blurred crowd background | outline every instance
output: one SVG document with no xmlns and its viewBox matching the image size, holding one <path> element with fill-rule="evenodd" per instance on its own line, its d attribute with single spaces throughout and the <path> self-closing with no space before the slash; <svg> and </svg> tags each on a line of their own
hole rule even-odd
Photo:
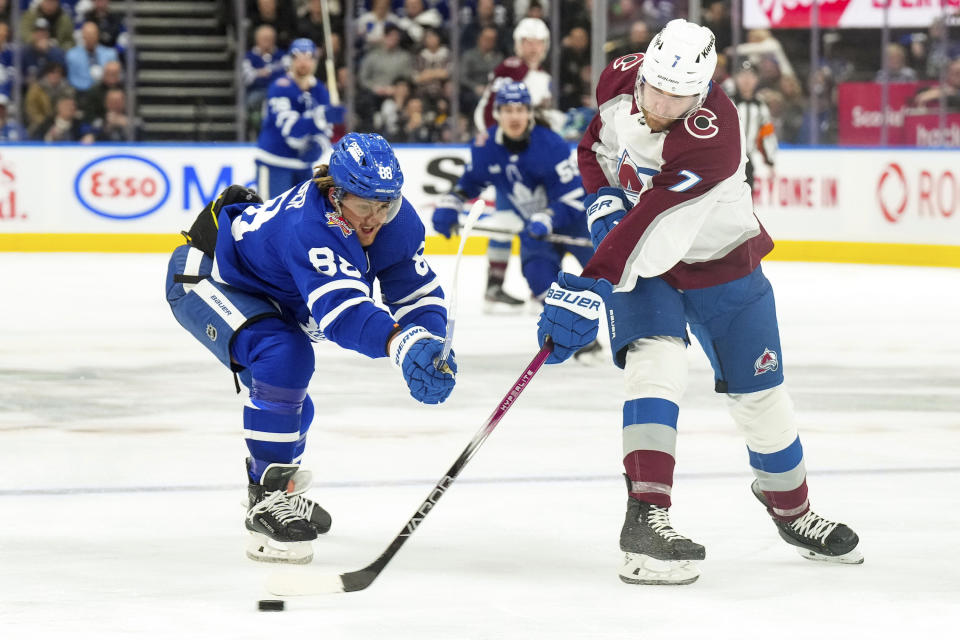
<svg viewBox="0 0 960 640">
<path fill-rule="evenodd" d="M 709 26 L 716 35 L 720 58 L 715 77 L 731 94 L 748 90 L 768 107 L 780 144 L 856 144 L 859 140 L 843 132 L 844 126 L 876 129 L 876 138 L 864 137 L 863 144 L 898 144 L 896 129 L 904 117 L 928 114 L 942 130 L 936 146 L 960 146 L 960 139 L 945 134 L 960 113 L 960 18 L 956 1 L 940 2 L 942 9 L 924 26 L 898 27 L 896 19 L 875 28 L 745 28 L 742 0 L 613 0 L 597 5 L 591 0 L 328 0 L 331 46 L 325 42 L 323 0 L 136 0 L 0 0 L 0 140 L 74 141 L 175 140 L 255 140 L 268 85 L 285 72 L 286 49 L 295 38 L 310 37 L 322 51 L 317 75 L 326 82 L 325 59 L 332 56 L 339 91 L 348 109 L 348 130 L 381 132 L 394 143 L 468 142 L 477 132 L 473 114 L 495 67 L 516 52 L 512 30 L 522 17 L 542 18 L 551 35 L 542 68 L 553 77 L 553 105 L 564 117 L 554 125 L 567 139 L 577 140 L 596 109 L 593 88 L 602 66 L 619 56 L 644 51 L 652 36 L 669 20 L 680 16 Z M 762 8 L 807 7 L 812 3 L 762 0 Z M 844 100 L 862 101 L 849 110 L 855 122 L 844 124 Z"/>
</svg>

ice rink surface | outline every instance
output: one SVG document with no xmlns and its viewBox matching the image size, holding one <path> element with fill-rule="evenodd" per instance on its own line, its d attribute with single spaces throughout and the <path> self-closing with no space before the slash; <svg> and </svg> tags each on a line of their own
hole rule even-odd
<svg viewBox="0 0 960 640">
<path fill-rule="evenodd" d="M 690 349 L 691 383 L 680 414 L 677 473 L 672 518 L 676 529 L 708 547 L 699 582 L 681 587 L 630 586 L 620 583 L 618 537 L 626 498 L 620 476 L 622 376 L 612 365 L 544 367 L 427 520 L 366 592 L 288 599 L 286 613 L 255 611 L 269 567 L 245 559 L 242 499 L 245 493 L 240 407 L 230 375 L 175 322 L 162 295 L 166 255 L 0 254 L 0 638 L 184 639 L 188 638 L 465 639 L 944 638 L 960 621 L 960 507 L 960 270 L 825 264 L 769 263 L 764 267 L 777 292 L 787 383 L 797 404 L 814 510 L 857 529 L 866 561 L 862 566 L 825 565 L 804 560 L 785 544 L 750 492 L 746 450 L 713 386 L 708 364 L 697 346 Z M 317 479 L 311 494 L 333 514 L 333 530 L 315 544 L 315 562 L 299 571 L 350 571 L 376 559 L 476 432 L 536 351 L 534 316 L 494 317 L 480 313 L 484 259 L 465 258 L 455 347 L 461 372 L 452 398 L 439 408 L 418 406 L 386 360 L 371 361 L 328 344 L 317 345 L 318 370 L 309 389 L 318 408 L 304 462 Z M 454 259 L 439 256 L 430 261 L 447 283 Z M 507 289 L 524 291 L 514 270 Z"/>
</svg>

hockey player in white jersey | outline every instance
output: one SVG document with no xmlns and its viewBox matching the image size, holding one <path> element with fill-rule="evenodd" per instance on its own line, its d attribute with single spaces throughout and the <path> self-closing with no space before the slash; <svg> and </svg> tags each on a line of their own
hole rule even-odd
<svg viewBox="0 0 960 640">
<path fill-rule="evenodd" d="M 561 272 L 548 294 L 537 332 L 541 346 L 549 335 L 556 345 L 547 363 L 562 362 L 597 335 L 601 301 L 605 306 L 615 364 L 625 371 L 627 397 L 623 407 L 623 461 L 629 499 L 619 544 L 627 559 L 619 574 L 624 582 L 638 584 L 685 584 L 697 580 L 705 548 L 675 531 L 669 519 L 680 400 L 687 384 L 688 325 L 713 365 L 716 392 L 725 394 L 731 415 L 746 439 L 749 463 L 755 476 L 751 491 L 767 509 L 783 539 L 811 559 L 845 563 L 862 563 L 857 536 L 849 526 L 823 518 L 810 509 L 803 451 L 797 431 L 792 403 L 783 385 L 783 362 L 772 288 L 761 270 L 760 259 L 772 249 L 773 242 L 754 214 L 749 186 L 745 184 L 743 139 L 735 107 L 719 87 L 710 83 L 716 64 L 715 38 L 709 29 L 679 19 L 671 21 L 651 42 L 646 52 L 618 57 L 603 71 L 597 89 L 598 112 L 577 148 L 591 235 L 597 250 L 580 276 Z"/>
<path fill-rule="evenodd" d="M 249 453 L 246 464 L 250 504 L 244 523 L 252 537 L 246 554 L 254 560 L 301 563 L 312 560 L 311 541 L 331 528 L 331 515 L 304 495 L 310 476 L 299 468 L 315 407 L 306 389 L 315 369 L 312 341 L 327 340 L 372 358 L 388 358 L 401 374 L 413 399 L 426 404 L 442 404 L 453 390 L 457 367 L 452 352 L 446 363 L 439 362 L 446 328 L 446 312 L 440 283 L 424 258 L 424 227 L 416 211 L 401 195 L 403 176 L 391 146 L 378 134 L 348 134 L 336 146 L 328 165 L 320 165 L 314 177 L 264 203 L 254 193 L 236 185 L 229 188 L 204 209 L 171 258 L 166 281 L 167 297 L 176 319 L 241 380 L 250 393 L 243 411 L 243 432 Z M 377 283 L 385 309 L 372 298 Z"/>
</svg>

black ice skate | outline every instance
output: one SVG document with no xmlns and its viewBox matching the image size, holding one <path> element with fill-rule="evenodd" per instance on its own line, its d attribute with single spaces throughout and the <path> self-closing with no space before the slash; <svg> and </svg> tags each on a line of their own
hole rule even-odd
<svg viewBox="0 0 960 640">
<path fill-rule="evenodd" d="M 573 356 L 575 361 L 586 366 L 594 366 L 603 362 L 604 358 L 603 348 L 597 339 L 593 341 L 575 352 Z"/>
<path fill-rule="evenodd" d="M 248 495 L 250 507 L 246 514 L 245 525 L 252 537 L 247 549 L 247 556 L 256 561 L 301 564 L 309 563 L 313 556 L 311 541 L 317 538 L 317 530 L 292 503 L 287 493 L 288 486 L 298 470 L 298 464 L 269 464 L 263 473 L 259 484 L 253 483 L 248 484 Z"/>
<path fill-rule="evenodd" d="M 850 564 L 859 564 L 863 562 L 863 556 L 857 548 L 859 537 L 848 525 L 827 520 L 810 510 L 802 516 L 790 522 L 785 522 L 774 517 L 768 502 L 759 487 L 758 481 L 754 480 L 751 489 L 756 498 L 767 508 L 783 540 L 796 547 L 802 557 L 812 560 Z"/>
<path fill-rule="evenodd" d="M 303 495 L 312 483 L 312 472 L 300 468 L 294 475 L 292 479 L 292 487 L 288 491 L 288 498 L 298 516 L 306 519 L 314 528 L 318 534 L 325 534 L 331 529 L 332 519 L 328 512 L 315 502 Z"/>
<path fill-rule="evenodd" d="M 484 308 L 487 313 L 518 313 L 522 311 L 525 305 L 525 302 L 506 293 L 501 283 L 492 282 L 488 284 L 484 298 Z"/>
<path fill-rule="evenodd" d="M 700 574 L 695 562 L 705 558 L 705 548 L 676 532 L 670 523 L 668 509 L 629 497 L 625 520 L 620 537 L 620 548 L 626 555 L 624 567 L 620 571 L 621 581 L 631 584 L 689 584 L 697 580 Z"/>
</svg>

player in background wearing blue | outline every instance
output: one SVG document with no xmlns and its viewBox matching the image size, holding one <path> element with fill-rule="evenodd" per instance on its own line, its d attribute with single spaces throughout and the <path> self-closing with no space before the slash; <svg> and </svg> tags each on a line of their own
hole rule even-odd
<svg viewBox="0 0 960 640">
<path fill-rule="evenodd" d="M 243 431 L 250 456 L 247 460 L 249 505 L 244 524 L 253 536 L 246 555 L 257 561 L 308 563 L 312 558 L 311 541 L 331 527 L 330 515 L 303 494 L 309 483 L 309 472 L 298 469 L 315 408 L 306 389 L 315 369 L 313 341 L 328 340 L 372 358 L 390 357 L 415 399 L 425 404 L 442 404 L 453 390 L 457 368 L 453 354 L 437 369 L 447 322 L 443 290 L 424 257 L 424 227 L 412 205 L 400 195 L 403 177 L 392 147 L 378 134 L 349 134 L 337 143 L 328 165 L 319 165 L 314 177 L 264 203 L 250 190 L 234 185 L 206 206 L 186 236 L 189 243 L 174 250 L 166 280 L 167 299 L 177 320 L 242 381 L 250 393 L 243 410 Z M 376 280 L 387 311 L 372 298 Z"/>
<path fill-rule="evenodd" d="M 571 159 L 568 144 L 549 128 L 535 124 L 529 91 L 523 82 L 506 82 L 495 95 L 495 116 L 499 123 L 489 128 L 484 139 L 471 147 L 471 161 L 452 192 L 440 200 L 431 220 L 435 230 L 448 238 L 457 232 L 459 217 L 466 200 L 475 198 L 490 184 L 510 203 L 512 213 L 525 223 L 520 238 L 522 271 L 535 301 L 542 302 L 561 265 L 563 256 L 569 252 L 584 266 L 593 255 L 593 248 L 550 242 L 545 238 L 554 232 L 569 236 L 589 238 L 582 201 L 584 192 L 579 172 Z M 594 342 L 583 353 L 596 351 L 600 346 Z"/>
<path fill-rule="evenodd" d="M 331 149 L 332 124 L 344 122 L 344 107 L 330 105 L 328 89 L 315 77 L 317 62 L 317 48 L 311 40 L 301 37 L 292 43 L 289 51 L 290 68 L 287 74 L 272 83 L 267 93 L 261 130 L 257 141 L 256 164 L 257 190 L 262 197 L 269 199 L 312 177 L 312 167 L 327 158 Z"/>
</svg>

